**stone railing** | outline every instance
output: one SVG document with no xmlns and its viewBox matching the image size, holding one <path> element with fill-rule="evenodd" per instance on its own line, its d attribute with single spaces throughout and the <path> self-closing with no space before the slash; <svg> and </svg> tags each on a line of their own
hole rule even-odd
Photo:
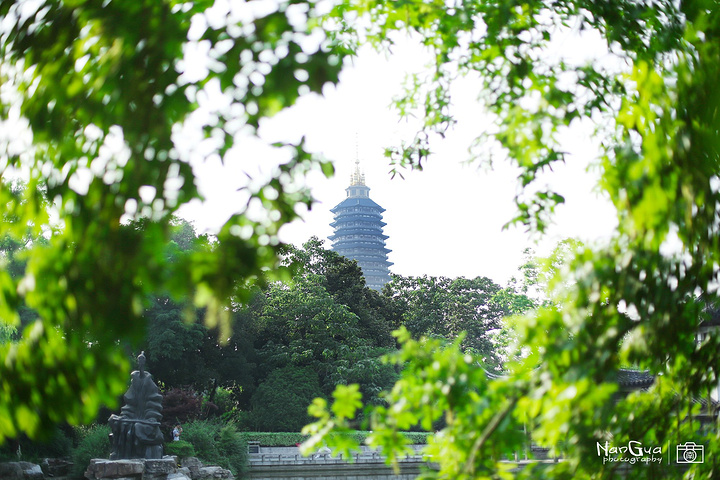
<svg viewBox="0 0 720 480">
<path fill-rule="evenodd" d="M 302 466 L 339 465 L 344 464 L 361 465 L 366 464 L 385 465 L 385 457 L 376 451 L 364 447 L 362 451 L 353 453 L 350 458 L 339 454 L 334 456 L 329 453 L 318 452 L 304 457 L 296 447 L 261 447 L 258 452 L 249 454 L 249 464 L 251 469 L 255 467 L 289 466 L 294 465 Z M 422 464 L 427 463 L 427 459 L 419 452 L 419 448 L 414 448 L 415 454 L 403 456 L 399 459 L 399 463 L 410 464 Z"/>
</svg>

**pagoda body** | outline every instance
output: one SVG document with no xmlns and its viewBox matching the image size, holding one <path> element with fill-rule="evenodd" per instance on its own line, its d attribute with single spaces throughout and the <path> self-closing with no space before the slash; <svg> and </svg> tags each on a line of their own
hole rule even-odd
<svg viewBox="0 0 720 480">
<path fill-rule="evenodd" d="M 390 279 L 389 268 L 392 264 L 387 257 L 390 250 L 385 247 L 385 240 L 389 237 L 383 234 L 383 227 L 387 224 L 382 221 L 382 213 L 386 210 L 369 198 L 370 188 L 365 185 L 365 179 L 359 168 L 359 163 L 357 160 L 355 172 L 351 176 L 350 186 L 346 189 L 347 198 L 332 209 L 334 216 L 334 222 L 330 224 L 334 229 L 334 234 L 329 237 L 332 242 L 332 250 L 350 259 L 356 260 L 362 271 L 368 287 L 379 291 Z"/>
</svg>

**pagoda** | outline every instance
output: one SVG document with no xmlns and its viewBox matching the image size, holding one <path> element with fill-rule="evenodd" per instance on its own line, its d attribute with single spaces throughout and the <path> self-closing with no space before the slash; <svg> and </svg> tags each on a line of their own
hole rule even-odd
<svg viewBox="0 0 720 480">
<path fill-rule="evenodd" d="M 369 198 L 370 188 L 365 185 L 365 177 L 359 167 L 359 160 L 356 160 L 356 168 L 350 179 L 350 186 L 346 189 L 347 198 L 330 210 L 334 215 L 334 220 L 331 224 L 335 233 L 328 238 L 332 241 L 332 250 L 350 259 L 356 260 L 362 270 L 367 286 L 377 291 L 381 290 L 384 284 L 390 281 L 390 275 L 389 268 L 392 264 L 387 257 L 390 250 L 385 247 L 385 240 L 389 237 L 383 234 L 383 227 L 387 224 L 382 221 L 382 213 L 386 210 Z"/>
</svg>

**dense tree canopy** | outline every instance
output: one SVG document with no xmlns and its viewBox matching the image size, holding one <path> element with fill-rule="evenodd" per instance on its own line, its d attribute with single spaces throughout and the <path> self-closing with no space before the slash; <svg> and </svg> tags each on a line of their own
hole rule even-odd
<svg viewBox="0 0 720 480">
<path fill-rule="evenodd" d="M 357 263 L 346 258 L 333 251 L 326 249 L 317 237 L 313 237 L 300 248 L 291 247 L 285 252 L 284 261 L 288 266 L 298 268 L 304 279 L 316 274 L 324 289 L 333 297 L 334 301 L 345 306 L 358 317 L 364 335 L 370 335 L 370 339 L 376 346 L 396 346 L 390 332 L 399 325 L 402 306 L 397 302 L 388 301 L 373 290 L 367 288 L 363 274 Z"/>
<path fill-rule="evenodd" d="M 299 248 L 287 245 L 283 251 L 283 264 L 294 273 L 288 282 L 276 282 L 255 290 L 250 300 L 236 307 L 232 314 L 232 335 L 222 344 L 218 343 L 218 329 L 211 329 L 196 320 L 202 318 L 205 310 L 196 308 L 186 299 L 174 299 L 165 294 L 152 294 L 144 313 L 147 331 L 139 349 L 144 349 L 148 362 L 147 367 L 177 403 L 184 398 L 205 399 L 213 404 L 217 391 L 226 394 L 241 414 L 238 420 L 242 428 L 278 430 L 291 426 L 296 431 L 308 421 L 306 406 L 316 394 L 329 395 L 337 384 L 359 383 L 366 399 L 373 403 L 379 402 L 379 392 L 390 387 L 397 377 L 396 367 L 382 363 L 380 357 L 397 345 L 390 333 L 395 318 L 383 316 L 383 312 L 395 312 L 394 301 L 368 288 L 357 264 L 324 248 L 316 238 Z M 208 239 L 197 237 L 188 222 L 177 222 L 165 253 L 173 261 L 183 255 L 203 248 Z M 298 397 L 301 387 L 294 393 L 283 385 L 302 379 L 316 386 L 310 394 Z M 281 416 L 277 415 L 276 406 L 288 405 Z M 294 378 L 284 380 L 279 372 L 284 372 Z M 227 412 L 206 410 L 202 415 Z M 305 378 L 307 372 L 313 372 L 310 379 Z M 178 418 L 185 420 L 188 414 L 184 413 Z M 177 392 L 191 392 L 178 397 Z M 184 407 L 173 404 L 172 409 Z"/>
<path fill-rule="evenodd" d="M 300 248 L 286 246 L 282 263 L 294 272 L 290 282 L 277 282 L 255 291 L 252 300 L 233 312 L 233 333 L 224 347 L 217 343 L 217 333 L 198 323 L 185 321 L 189 312 L 193 318 L 202 316 L 202 311 L 162 295 L 153 295 L 145 312 L 147 335 L 140 347 L 145 350 L 151 372 L 166 388 L 189 387 L 212 401 L 217 388 L 226 389 L 243 413 L 240 423 L 245 428 L 275 430 L 305 424 L 308 418 L 304 408 L 297 408 L 297 401 L 287 402 L 295 395 L 284 386 L 288 381 L 277 372 L 283 372 L 316 386 L 314 394 L 330 396 L 336 385 L 356 383 L 368 404 L 384 404 L 381 392 L 391 388 L 403 366 L 384 363 L 381 356 L 396 352 L 396 342 L 389 331 L 403 324 L 416 336 L 430 335 L 451 341 L 467 330 L 463 350 L 481 354 L 489 368 L 498 364 L 504 352 L 498 342 L 497 332 L 504 324 L 500 317 L 512 311 L 509 305 L 525 304 L 531 301 L 511 287 L 502 289 L 487 278 L 465 279 L 408 278 L 396 276 L 381 295 L 367 287 L 357 263 L 326 249 L 318 239 L 313 238 Z M 188 223 L 179 222 L 165 254 L 176 257 L 184 251 L 200 248 L 204 242 L 202 237 L 196 239 Z M 288 405 L 280 420 L 268 405 Z"/>
<path fill-rule="evenodd" d="M 487 365 L 497 365 L 501 363 L 501 353 L 497 347 L 498 339 L 497 335 L 504 326 L 503 318 L 511 313 L 507 306 L 508 300 L 504 295 L 499 295 L 502 291 L 501 287 L 488 278 L 478 277 L 471 279 L 462 278 L 451 279 L 444 277 L 408 277 L 394 276 L 392 281 L 386 287 L 386 292 L 403 305 L 402 325 L 416 338 L 423 336 L 455 339 L 464 331 L 463 347 L 473 350 Z"/>
<path fill-rule="evenodd" d="M 317 375 L 322 393 L 328 396 L 337 384 L 358 383 L 366 399 L 372 403 L 380 402 L 378 394 L 391 386 L 396 378 L 396 367 L 382 363 L 380 356 L 397 346 L 391 334 L 397 308 L 392 299 L 380 295 L 367 287 L 357 263 L 324 248 L 317 239 L 312 239 L 300 248 L 289 247 L 284 258 L 287 265 L 297 271 L 290 284 L 278 283 L 271 285 L 265 292 L 265 298 L 253 321 L 255 328 L 255 343 L 260 363 L 258 379 L 261 383 L 279 368 L 294 367 L 307 367 Z M 270 393 L 265 389 L 263 394 L 266 398 Z"/>
</svg>

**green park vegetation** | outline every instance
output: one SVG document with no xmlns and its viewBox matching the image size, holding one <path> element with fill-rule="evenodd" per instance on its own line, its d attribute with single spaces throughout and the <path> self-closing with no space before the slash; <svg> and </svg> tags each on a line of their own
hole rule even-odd
<svg viewBox="0 0 720 480">
<path fill-rule="evenodd" d="M 252 290 L 247 303 L 234 309 L 230 318 L 231 334 L 222 344 L 218 339 L 219 327 L 208 327 L 203 321 L 207 309 L 194 307 L 189 300 L 175 299 L 166 294 L 148 296 L 143 314 L 146 333 L 135 349 L 144 351 L 149 369 L 163 392 L 162 430 L 169 441 L 174 424 L 183 425 L 182 442 L 166 442 L 166 453 L 194 457 L 241 472 L 246 458 L 246 441 L 256 441 L 265 446 L 294 446 L 309 439 L 299 431 L 312 420 L 307 409 L 316 397 L 329 398 L 337 384 L 356 384 L 368 404 L 383 404 L 382 394 L 398 380 L 401 367 L 384 362 L 383 357 L 398 350 L 391 331 L 404 324 L 418 338 L 429 336 L 447 344 L 467 329 L 473 336 L 466 349 L 487 360 L 488 366 L 500 364 L 504 349 L 499 332 L 504 317 L 512 313 L 513 305 L 526 305 L 534 301 L 513 288 L 502 288 L 487 278 L 465 279 L 395 277 L 381 294 L 368 288 L 357 264 L 323 247 L 314 237 L 301 248 L 283 247 L 281 266 L 292 273 L 290 282 L 275 282 Z M 74 458 L 79 476 L 92 457 L 108 457 L 108 408 L 103 408 L 91 428 L 66 428 L 62 450 L 25 438 L 7 441 L 0 451 L 5 459 L 15 458 L 18 446 L 27 460 L 52 454 Z M 162 253 L 172 260 L 203 248 L 211 239 L 196 236 L 189 223 L 175 220 L 170 241 Z M 22 250 L 7 250 L 7 257 L 18 275 L 23 275 Z M 425 444 L 427 432 L 406 432 L 411 441 Z M 351 436 L 356 442 L 364 442 L 371 432 L 354 431 Z M 125 351 L 129 360 L 138 352 L 126 345 Z M 19 341 L 18 332 L 10 336 L 10 343 Z M 121 228 L 143 228 L 131 223 Z M 29 314 L 30 323 L 37 317 Z"/>
<path fill-rule="evenodd" d="M 313 399 L 307 449 L 324 442 L 346 451 L 360 440 L 344 433 L 367 427 L 373 433 L 364 440 L 394 457 L 403 453 L 408 428 L 432 432 L 427 450 L 438 460 L 437 478 L 616 478 L 621 464 L 598 462 L 597 443 L 638 441 L 648 448 L 696 441 L 710 454 L 684 471 L 663 465 L 633 467 L 631 478 L 715 478 L 720 467 L 720 429 L 699 427 L 697 399 L 706 399 L 720 380 L 720 335 L 695 341 L 706 303 L 716 295 L 720 257 L 720 89 L 720 11 L 716 0 L 622 0 L 434 1 L 280 2 L 243 13 L 214 11 L 211 22 L 201 18 L 213 2 L 139 1 L 76 2 L 0 2 L 0 107 L 8 135 L 0 137 L 1 212 L 0 334 L 0 443 L 50 440 L 58 425 L 92 423 L 103 405 L 115 407 L 126 386 L 132 353 L 144 348 L 155 377 L 177 393 L 178 421 L 184 401 L 194 397 L 201 421 L 222 414 L 248 429 L 294 428 L 305 420 L 270 417 L 268 405 L 282 405 L 296 417 L 303 411 L 292 399 Z M 494 124 L 469 148 L 475 162 L 510 161 L 518 170 L 517 216 L 508 220 L 542 236 L 565 197 L 543 181 L 565 157 L 560 139 L 577 125 L 593 126 L 600 152 L 591 165 L 599 174 L 598 188 L 617 207 L 618 227 L 604 245 L 565 245 L 550 264 L 546 305 L 532 305 L 485 280 L 396 279 L 382 295 L 363 289 L 356 267 L 314 245 L 289 250 L 277 240 L 278 228 L 298 216 L 295 207 L 313 199 L 295 180 L 315 168 L 329 175 L 333 165 L 307 151 L 303 140 L 275 146 L 290 158 L 265 183 L 248 189 L 248 205 L 265 215 L 236 213 L 213 238 L 197 238 L 185 227 L 185 241 L 177 239 L 177 208 L 198 197 L 190 158 L 230 158 L 237 150 L 236 133 L 256 135 L 260 121 L 337 81 L 344 66 L 364 44 L 391 51 L 394 39 L 408 35 L 423 44 L 433 60 L 427 71 L 409 78 L 407 94 L 395 103 L 400 115 L 422 119 L 416 138 L 386 151 L 395 168 L 423 168 L 432 145 L 453 126 L 452 87 L 461 76 L 475 82 L 477 95 Z M 509 472 L 503 458 L 526 447 L 526 428 L 534 441 L 565 460 Z M 595 45 L 609 61 L 548 55 L 548 46 L 570 33 Z M 616 371 L 628 364 L 657 375 L 651 389 L 617 397 Z M 475 320 L 458 298 L 466 295 L 500 309 Z M 212 429 L 212 441 L 231 450 L 237 446 L 234 431 Z M 499 330 L 515 350 L 494 350 L 484 333 Z M 185 65 L 182 51 L 208 51 L 206 64 Z M 193 449 L 215 453 L 199 427 Z M 227 102 L 210 107 L 204 99 L 222 90 Z M 525 313 L 509 329 L 499 321 L 508 313 Z M 436 304 L 426 291 L 442 291 L 448 296 Z"/>
</svg>

